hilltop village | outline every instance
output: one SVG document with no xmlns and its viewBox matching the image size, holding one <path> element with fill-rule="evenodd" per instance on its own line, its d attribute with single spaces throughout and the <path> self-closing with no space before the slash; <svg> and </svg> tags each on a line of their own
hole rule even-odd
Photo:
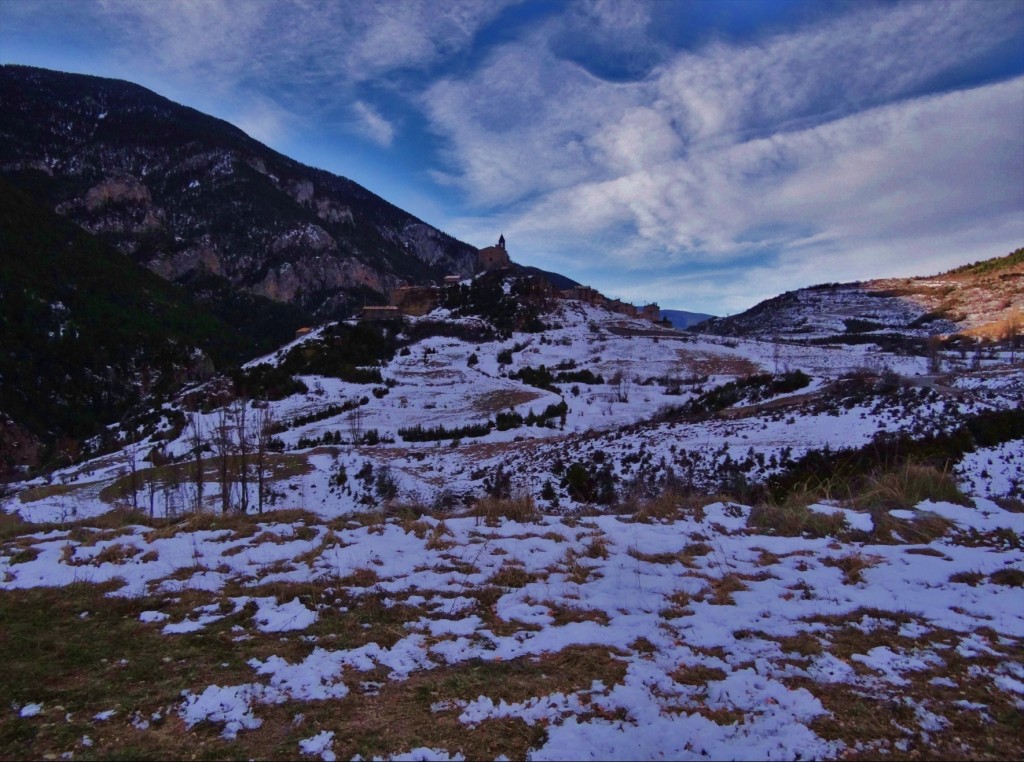
<svg viewBox="0 0 1024 762">
<path fill-rule="evenodd" d="M 440 306 L 442 293 L 445 287 L 458 284 L 464 279 L 458 275 L 447 275 L 442 285 L 418 286 L 405 286 L 394 289 L 391 293 L 389 305 L 365 306 L 358 318 L 365 321 L 390 320 L 406 316 L 417 317 L 425 315 Z M 639 307 L 617 299 L 609 299 L 593 288 L 580 285 L 567 289 L 558 289 L 541 275 L 534 275 L 537 287 L 550 298 L 579 301 L 594 307 L 600 307 L 630 318 L 644 319 L 654 323 L 661 323 L 660 306 L 654 303 Z M 495 245 L 484 248 L 478 251 L 475 267 L 475 274 L 518 270 L 520 266 L 511 261 L 503 234 Z"/>
</svg>

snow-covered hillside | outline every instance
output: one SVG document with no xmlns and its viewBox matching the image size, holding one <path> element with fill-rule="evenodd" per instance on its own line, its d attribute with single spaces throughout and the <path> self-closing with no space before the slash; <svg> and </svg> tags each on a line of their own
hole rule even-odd
<svg viewBox="0 0 1024 762">
<path fill-rule="evenodd" d="M 903 340 L 958 333 L 1001 338 L 1009 331 L 1019 332 L 1024 319 L 1024 248 L 1008 255 L 963 267 L 945 274 L 927 277 L 882 279 L 857 283 L 825 284 L 789 292 L 765 301 L 738 315 L 714 319 L 703 325 L 702 330 L 722 335 L 814 341 L 822 339 L 841 340 L 853 343 L 862 340 Z"/>
<path fill-rule="evenodd" d="M 15 628 L 41 607 L 51 611 L 53 639 L 103 631 L 110 640 L 80 666 L 85 692 L 14 667 L 4 728 L 16 753 L 109 756 L 125 746 L 158 756 L 169 736 L 186 737 L 199 756 L 600 759 L 877 757 L 883 755 L 1020 756 L 1012 718 L 1024 710 L 1024 512 L 1024 437 L 1019 432 L 1024 370 L 998 349 L 927 357 L 883 351 L 877 344 L 827 345 L 690 335 L 572 301 L 558 301 L 542 316 L 546 330 L 491 338 L 482 319 L 440 310 L 410 321 L 369 384 L 300 373 L 296 392 L 271 401 L 231 400 L 222 378 L 190 388 L 152 417 L 146 435 L 126 448 L 15 486 L 3 501 L 0 613 Z M 324 326 L 247 368 L 262 374 L 341 335 Z M 263 424 L 272 440 L 240 449 L 242 419 L 250 435 Z M 934 482 L 930 499 L 906 499 L 921 473 Z M 222 505 L 241 506 L 244 488 L 249 515 L 219 516 Z M 54 670 L 75 668 L 58 652 Z M 899 497 L 883 491 L 902 477 Z"/>
<path fill-rule="evenodd" d="M 876 345 L 807 345 L 695 335 L 665 329 L 575 302 L 561 302 L 549 319 L 550 330 L 482 344 L 437 335 L 414 343 L 379 368 L 384 384 L 357 384 L 323 376 L 299 376 L 308 391 L 269 404 L 281 430 L 275 435 L 292 465 L 289 476 L 274 480 L 269 502 L 276 507 L 303 508 L 331 517 L 378 504 L 373 475 L 385 467 L 396 484 L 395 499 L 428 503 L 482 497 L 486 479 L 499 467 L 510 476 L 516 489 L 563 511 L 581 507 L 552 471 L 552 464 L 587 460 L 601 452 L 618 488 L 626 489 L 635 473 L 629 461 L 640 455 L 649 481 L 685 473 L 694 487 L 713 493 L 723 486 L 722 461 L 750 463 L 743 477 L 758 482 L 774 471 L 769 464 L 819 448 L 861 447 L 881 432 L 921 433 L 953 428 L 967 415 L 1019 405 L 1024 385 L 1020 372 L 993 376 L 967 370 L 970 362 L 984 369 L 1004 362 L 998 354 L 981 360 L 951 353 L 943 366 L 959 375 L 956 392 L 927 375 L 928 358 L 882 352 Z M 184 412 L 182 405 L 165 407 L 163 427 L 126 450 L 23 484 L 24 490 L 4 505 L 30 521 L 57 521 L 96 515 L 128 500 L 124 487 L 134 467 L 138 504 L 158 517 L 183 513 L 195 506 L 195 489 L 187 472 L 195 429 L 213 436 L 223 410 Z M 739 403 L 703 419 L 670 413 L 717 387 L 752 374 L 781 374 L 797 370 L 810 377 L 807 387 L 752 404 Z M 418 426 L 452 432 L 468 426 L 485 427 L 503 413 L 538 417 L 564 403 L 566 408 L 533 425 L 490 428 L 483 436 L 444 436 L 432 441 L 407 441 L 402 432 Z M 555 375 L 587 372 L 604 383 L 553 381 L 546 390 L 513 377 L 525 370 L 543 368 Z M 219 485 L 211 474 L 204 485 L 204 508 L 215 510 L 220 503 Z M 858 377 L 893 377 L 894 389 L 876 393 Z M 318 338 L 316 332 L 251 365 L 280 362 L 285 350 Z M 145 460 L 155 448 L 161 461 L 179 462 L 180 468 L 155 468 Z M 453 318 L 439 310 L 428 318 L 471 326 L 477 318 Z M 188 426 L 170 426 L 174 413 L 189 420 Z M 254 479 L 249 482 L 249 505 L 257 505 Z M 257 403 L 247 402 L 247 415 L 255 417 Z M 370 431 L 375 445 L 363 445 Z M 1005 495 L 1020 497 L 1012 486 Z M 238 479 L 228 484 L 237 493 Z"/>
</svg>

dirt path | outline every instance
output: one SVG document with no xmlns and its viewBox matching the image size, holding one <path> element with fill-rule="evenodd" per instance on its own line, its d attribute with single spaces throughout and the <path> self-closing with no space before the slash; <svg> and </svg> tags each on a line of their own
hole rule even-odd
<svg viewBox="0 0 1024 762">
<path fill-rule="evenodd" d="M 763 402 L 737 407 L 727 408 L 716 413 L 714 417 L 727 420 L 733 420 L 753 416 L 768 410 L 776 410 L 794 408 L 824 397 L 835 387 L 835 381 L 821 388 L 811 392 L 768 400 Z"/>
</svg>

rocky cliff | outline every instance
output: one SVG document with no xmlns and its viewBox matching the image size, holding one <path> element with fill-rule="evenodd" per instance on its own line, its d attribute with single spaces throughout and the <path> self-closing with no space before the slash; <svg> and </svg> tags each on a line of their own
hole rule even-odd
<svg viewBox="0 0 1024 762">
<path fill-rule="evenodd" d="M 53 209 L 164 278 L 208 292 L 211 278 L 222 282 L 216 293 L 239 290 L 298 306 L 311 319 L 345 316 L 366 301 L 383 303 L 393 288 L 435 281 L 450 273 L 471 274 L 476 250 L 417 219 L 350 180 L 300 164 L 260 144 L 230 124 L 172 102 L 144 88 L 126 82 L 18 66 L 0 68 L 0 172 Z"/>
</svg>

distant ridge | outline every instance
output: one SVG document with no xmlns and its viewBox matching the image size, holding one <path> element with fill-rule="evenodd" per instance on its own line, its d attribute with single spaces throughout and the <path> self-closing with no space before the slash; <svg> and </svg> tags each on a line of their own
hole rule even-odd
<svg viewBox="0 0 1024 762">
<path fill-rule="evenodd" d="M 521 266 L 520 269 L 527 274 L 539 276 L 545 279 L 555 288 L 559 290 L 566 290 L 579 287 L 581 284 L 566 276 L 553 272 L 544 270 L 531 266 Z"/>
<path fill-rule="evenodd" d="M 915 338 L 959 333 L 998 339 L 1010 320 L 1024 325 L 1024 248 L 1007 255 L 964 266 L 938 275 L 907 278 L 893 278 L 841 284 L 823 284 L 785 293 L 760 303 L 738 315 L 710 320 L 699 326 L 701 332 L 740 337 L 785 338 L 800 340 L 838 340 L 848 343 L 866 343 L 889 334 Z"/>
<path fill-rule="evenodd" d="M 680 310 L 660 310 L 661 318 L 669 321 L 673 327 L 680 330 L 684 330 L 697 325 L 707 320 L 714 318 L 714 316 L 709 314 L 691 312 Z"/>
</svg>

